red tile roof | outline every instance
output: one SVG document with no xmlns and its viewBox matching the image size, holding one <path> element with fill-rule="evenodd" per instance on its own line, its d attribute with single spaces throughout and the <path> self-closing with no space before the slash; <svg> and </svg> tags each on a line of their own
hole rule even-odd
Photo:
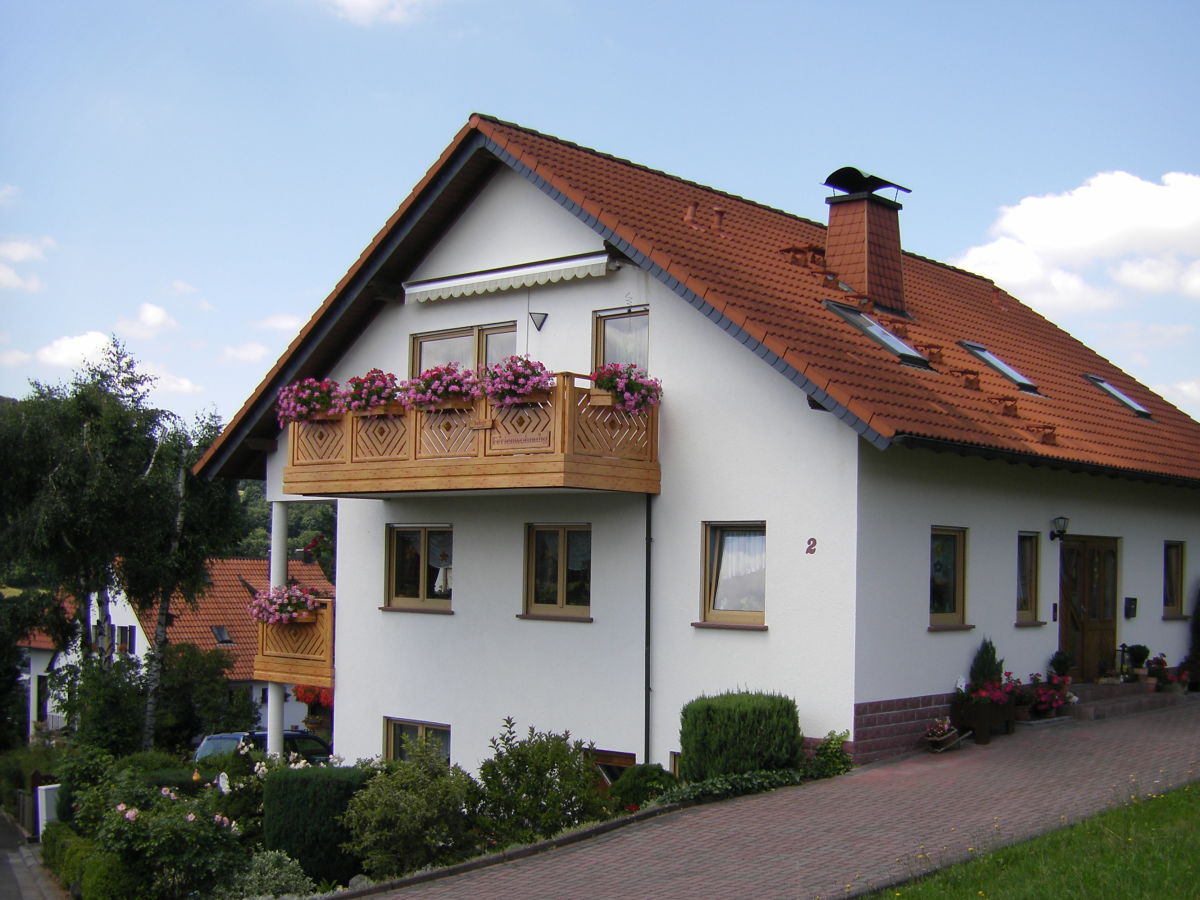
<svg viewBox="0 0 1200 900">
<path fill-rule="evenodd" d="M 235 558 L 217 558 L 209 561 L 209 573 L 212 583 L 194 608 L 177 598 L 172 603 L 170 609 L 173 619 L 167 630 L 170 643 L 192 643 L 204 652 L 215 648 L 228 650 L 233 658 L 233 666 L 228 677 L 234 680 L 252 680 L 257 640 L 257 623 L 247 614 L 247 606 L 255 591 L 269 587 L 269 562 L 265 559 Z M 288 581 L 315 589 L 331 597 L 334 589 L 316 563 L 288 560 Z M 149 644 L 153 643 L 156 625 L 157 607 L 138 614 L 139 622 Z M 225 626 L 233 644 L 219 644 L 213 630 L 213 626 Z"/>
<path fill-rule="evenodd" d="M 823 301 L 855 302 L 824 271 L 809 249 L 826 247 L 826 228 L 821 224 L 488 117 L 474 115 L 315 314 L 197 467 L 212 473 L 261 476 L 262 455 L 276 434 L 271 408 L 277 388 L 298 377 L 321 374 L 370 322 L 380 296 L 388 296 L 497 166 L 508 165 L 547 194 L 878 447 L 895 443 L 967 452 L 1167 482 L 1200 485 L 1200 425 L 985 278 L 906 252 L 901 257 L 904 320 L 876 317 L 931 358 L 931 369 L 909 366 L 829 309 Z M 982 345 L 1035 382 L 1039 394 L 1025 393 L 958 344 L 965 339 Z M 1137 417 L 1083 376 L 1100 376 L 1149 409 L 1151 418 Z"/>
</svg>

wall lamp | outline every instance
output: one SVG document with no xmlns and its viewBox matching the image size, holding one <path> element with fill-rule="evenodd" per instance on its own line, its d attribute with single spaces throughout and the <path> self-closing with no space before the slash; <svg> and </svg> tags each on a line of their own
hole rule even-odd
<svg viewBox="0 0 1200 900">
<path fill-rule="evenodd" d="M 1065 516 L 1057 516 L 1052 521 L 1052 528 L 1050 534 L 1050 540 L 1060 540 L 1064 538 L 1067 533 L 1069 526 L 1069 518 Z"/>
<path fill-rule="evenodd" d="M 530 312 L 528 315 L 536 330 L 540 332 L 548 316 L 548 314 L 544 312 Z"/>
</svg>

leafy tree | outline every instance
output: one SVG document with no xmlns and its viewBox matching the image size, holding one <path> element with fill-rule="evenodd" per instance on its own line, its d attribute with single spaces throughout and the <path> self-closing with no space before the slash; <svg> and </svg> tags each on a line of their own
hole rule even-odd
<svg viewBox="0 0 1200 900">
<path fill-rule="evenodd" d="M 145 708 L 145 681 L 139 661 L 135 658 L 121 654 L 109 662 L 94 656 L 83 657 L 79 663 L 60 667 L 51 674 L 50 682 L 66 720 L 70 723 L 79 743 L 106 751 L 116 757 L 127 755 L 141 748 L 142 730 Z"/>
<path fill-rule="evenodd" d="M 187 749 L 196 735 L 214 732 L 251 730 L 257 723 L 257 708 L 249 692 L 243 688 L 230 685 L 227 676 L 232 660 L 226 651 L 218 649 L 202 651 L 191 643 L 168 644 L 152 655 L 161 655 L 160 701 L 154 735 L 155 746 L 175 750 Z"/>
<path fill-rule="evenodd" d="M 328 502 L 288 503 L 288 553 L 305 550 L 310 552 L 331 583 L 335 580 L 334 561 L 336 549 L 336 505 Z M 243 480 L 237 485 L 244 521 L 243 536 L 235 551 L 236 555 L 253 558 L 268 556 L 270 543 L 270 505 L 265 497 L 263 482 L 254 480 Z"/>
</svg>

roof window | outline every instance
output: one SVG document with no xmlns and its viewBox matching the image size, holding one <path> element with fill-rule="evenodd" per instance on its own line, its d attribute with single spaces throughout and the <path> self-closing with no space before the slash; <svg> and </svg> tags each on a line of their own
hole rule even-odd
<svg viewBox="0 0 1200 900">
<path fill-rule="evenodd" d="M 1104 379 L 1099 376 L 1089 374 L 1084 377 L 1124 405 L 1138 416 L 1144 418 L 1151 418 L 1150 411 Z"/>
<path fill-rule="evenodd" d="M 221 645 L 226 645 L 233 644 L 234 642 L 225 625 L 212 625 L 211 629 L 215 638 L 217 643 Z"/>
<path fill-rule="evenodd" d="M 1024 392 L 1037 393 L 1037 386 L 1020 372 L 980 344 L 964 340 L 959 342 L 962 347 L 1015 384 Z"/>
<path fill-rule="evenodd" d="M 825 301 L 825 306 L 836 313 L 849 323 L 860 330 L 900 358 L 902 362 L 923 368 L 931 368 L 927 358 L 903 340 L 858 309 L 831 301 Z"/>
</svg>

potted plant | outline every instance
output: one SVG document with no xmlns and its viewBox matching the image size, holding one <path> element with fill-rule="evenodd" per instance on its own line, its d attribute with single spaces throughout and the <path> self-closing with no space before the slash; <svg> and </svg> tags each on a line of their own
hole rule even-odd
<svg viewBox="0 0 1200 900">
<path fill-rule="evenodd" d="M 1070 677 L 1051 674 L 1047 680 L 1042 680 L 1040 673 L 1032 673 L 1030 679 L 1033 693 L 1032 714 L 1038 718 L 1046 718 L 1061 714 L 1060 710 L 1064 708 L 1072 696 L 1068 691 Z"/>
<path fill-rule="evenodd" d="M 288 624 L 294 622 L 315 622 L 315 611 L 320 605 L 316 595 L 307 589 L 294 585 L 274 587 L 256 592 L 254 598 L 246 608 L 252 619 L 267 624 Z"/>
<path fill-rule="evenodd" d="M 400 389 L 395 374 L 386 373 L 376 367 L 367 372 L 365 376 L 354 376 L 337 392 L 334 402 L 334 410 L 340 412 L 369 412 L 381 410 L 391 404 L 399 401 Z"/>
<path fill-rule="evenodd" d="M 401 383 L 399 399 L 407 406 L 429 412 L 447 409 L 461 409 L 470 408 L 481 393 L 478 377 L 474 371 L 461 368 L 459 363 L 453 362 L 422 371 L 417 377 Z"/>
<path fill-rule="evenodd" d="M 1126 652 L 1130 667 L 1133 674 L 1139 676 L 1143 676 L 1147 674 L 1145 667 L 1146 661 L 1150 654 L 1150 650 L 1148 646 L 1140 644 L 1127 645 Z"/>
<path fill-rule="evenodd" d="M 591 374 L 594 387 L 591 393 L 591 404 L 596 405 L 611 405 L 626 412 L 640 414 L 659 404 L 661 397 L 661 381 L 651 378 L 642 370 L 634 364 L 609 363 L 599 368 Z"/>
<path fill-rule="evenodd" d="M 276 406 L 277 420 L 281 428 L 291 422 L 300 422 L 313 421 L 323 417 L 334 411 L 339 389 L 338 383 L 330 379 L 305 378 L 281 388 L 277 397 Z"/>
<path fill-rule="evenodd" d="M 1019 683 L 1003 670 L 1003 659 L 998 659 L 992 640 L 985 638 L 981 643 L 972 662 L 969 681 L 958 690 L 952 709 L 952 716 L 957 723 L 973 732 L 976 744 L 989 744 L 994 726 L 1002 726 L 1004 733 L 1012 733 L 1015 726 L 1015 695 L 1019 689 Z"/>
<path fill-rule="evenodd" d="M 960 737 L 958 730 L 954 726 L 949 716 L 936 718 L 927 728 L 924 734 L 924 740 L 930 752 L 942 752 L 958 744 Z"/>
<path fill-rule="evenodd" d="M 480 377 L 483 392 L 494 406 L 501 408 L 527 403 L 541 402 L 548 399 L 548 393 L 555 383 L 554 377 L 541 362 L 522 356 L 514 355 L 481 370 Z"/>
<path fill-rule="evenodd" d="M 1147 678 L 1156 688 L 1160 686 L 1165 679 L 1168 664 L 1165 655 L 1160 653 L 1148 659 L 1146 664 L 1147 672 Z"/>
</svg>

